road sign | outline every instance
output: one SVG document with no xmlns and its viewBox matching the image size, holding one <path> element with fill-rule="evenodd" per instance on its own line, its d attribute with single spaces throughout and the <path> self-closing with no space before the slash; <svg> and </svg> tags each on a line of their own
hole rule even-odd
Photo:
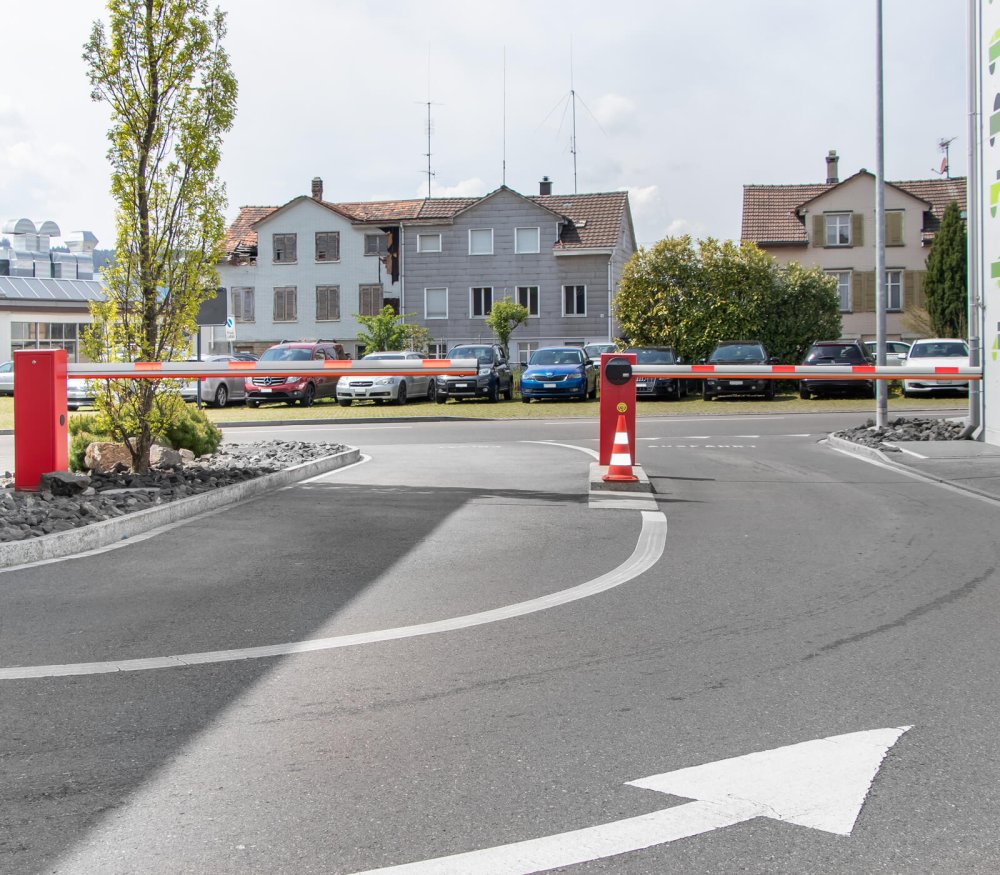
<svg viewBox="0 0 1000 875">
<path fill-rule="evenodd" d="M 522 842 L 369 871 L 360 875 L 524 875 L 601 859 L 705 833 L 759 817 L 766 817 L 841 835 L 849 835 L 886 753 L 910 726 L 848 733 L 630 781 L 628 785 L 697 800 L 624 820 Z"/>
<path fill-rule="evenodd" d="M 227 341 L 232 341 L 236 339 L 236 329 L 234 319 L 232 316 L 226 317 L 225 329 Z"/>
</svg>

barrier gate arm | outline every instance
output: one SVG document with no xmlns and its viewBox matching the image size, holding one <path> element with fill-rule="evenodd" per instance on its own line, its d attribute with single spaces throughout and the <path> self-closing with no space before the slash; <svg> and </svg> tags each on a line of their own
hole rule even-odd
<svg viewBox="0 0 1000 875">
<path fill-rule="evenodd" d="M 982 369 L 969 366 L 939 366 L 927 368 L 918 367 L 854 365 L 850 366 L 796 365 L 720 365 L 704 364 L 682 365 L 640 365 L 633 366 L 633 374 L 637 377 L 671 377 L 679 379 L 701 379 L 707 376 L 784 380 L 799 379 L 918 380 L 953 380 L 956 376 L 970 380 L 982 380 Z"/>
<path fill-rule="evenodd" d="M 297 362 L 177 362 L 67 363 L 66 350 L 27 350 L 14 352 L 14 385 L 15 422 L 14 445 L 16 490 L 37 491 L 42 474 L 66 469 L 68 464 L 68 423 L 67 382 L 69 378 L 102 380 L 121 379 L 195 379 L 209 377 L 283 376 L 287 377 L 392 376 L 477 376 L 479 363 L 475 359 L 385 360 L 313 360 Z"/>
</svg>

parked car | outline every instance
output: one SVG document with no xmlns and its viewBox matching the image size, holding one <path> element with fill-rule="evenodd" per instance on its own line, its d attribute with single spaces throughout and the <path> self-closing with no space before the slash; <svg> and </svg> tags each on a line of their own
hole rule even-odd
<svg viewBox="0 0 1000 875">
<path fill-rule="evenodd" d="M 806 366 L 838 366 L 875 365 L 864 344 L 857 340 L 815 341 L 809 349 L 802 364 Z M 808 378 L 800 380 L 799 387 L 800 398 L 808 399 L 813 395 L 860 393 L 863 397 L 875 398 L 875 381 L 862 379 Z"/>
<path fill-rule="evenodd" d="M 614 343 L 592 343 L 584 346 L 583 349 L 586 355 L 598 366 L 601 354 L 616 352 L 617 348 Z"/>
<path fill-rule="evenodd" d="M 911 344 L 900 341 L 887 340 L 885 343 L 886 349 L 886 366 L 900 366 L 904 364 Z M 877 361 L 877 341 L 866 341 L 865 345 L 872 359 Z"/>
<path fill-rule="evenodd" d="M 570 346 L 540 348 L 535 351 L 527 362 L 522 363 L 523 370 L 520 381 L 520 392 L 523 403 L 528 403 L 532 400 L 567 398 L 578 400 L 597 397 L 598 369 L 582 348 Z"/>
<path fill-rule="evenodd" d="M 0 363 L 0 395 L 8 395 L 13 396 L 14 392 L 13 377 L 13 360 Z"/>
<path fill-rule="evenodd" d="M 83 406 L 93 406 L 95 399 L 95 395 L 92 386 L 92 381 L 81 378 L 69 378 L 67 381 L 67 406 L 69 410 L 74 411 Z"/>
<path fill-rule="evenodd" d="M 687 380 L 670 377 L 636 377 L 636 390 L 637 398 L 663 398 L 678 400 L 688 393 Z M 633 347 L 624 351 L 636 354 L 636 364 L 665 365 L 683 364 L 683 360 L 677 357 L 672 347 Z"/>
<path fill-rule="evenodd" d="M 436 398 L 436 381 L 433 375 L 395 375 L 387 374 L 383 376 L 342 376 L 337 385 L 336 395 L 338 403 L 342 406 L 350 406 L 353 401 L 370 400 L 377 404 L 390 401 L 398 405 L 405 405 L 410 398 L 422 397 L 433 402 Z M 364 356 L 362 361 L 396 361 L 410 363 L 423 361 L 425 357 L 416 352 L 385 351 L 372 353 Z"/>
<path fill-rule="evenodd" d="M 968 345 L 965 340 L 952 338 L 919 339 L 913 343 L 908 353 L 904 368 L 931 368 L 939 366 L 969 366 L 970 362 Z M 928 394 L 939 391 L 959 391 L 967 394 L 969 389 L 968 380 L 962 379 L 940 381 L 935 380 L 903 379 L 903 395 Z"/>
<path fill-rule="evenodd" d="M 311 406 L 317 398 L 335 397 L 339 375 L 334 374 L 329 376 L 287 377 L 256 376 L 244 379 L 247 407 L 257 407 L 264 402 L 282 402 L 293 404 L 296 400 L 304 407 Z M 259 359 L 260 363 L 301 362 L 346 359 L 342 345 L 334 341 L 290 342 L 286 341 L 268 348 Z"/>
<path fill-rule="evenodd" d="M 731 365 L 777 364 L 779 360 L 769 355 L 760 341 L 723 341 L 718 343 L 713 351 L 707 359 L 708 364 Z M 720 395 L 759 395 L 771 401 L 775 395 L 775 381 L 771 379 L 737 378 L 708 378 L 703 382 L 702 393 L 703 400 L 709 400 Z"/>
<path fill-rule="evenodd" d="M 501 394 L 509 401 L 513 396 L 513 372 L 502 347 L 495 344 L 471 344 L 453 347 L 448 354 L 449 359 L 476 359 L 478 363 L 478 376 L 472 377 L 438 376 L 436 380 L 436 396 L 438 403 L 445 403 L 450 398 L 460 399 L 467 398 L 486 397 L 492 402 L 498 401 Z"/>
<path fill-rule="evenodd" d="M 219 408 L 224 408 L 229 401 L 245 399 L 246 394 L 244 374 L 237 374 L 231 377 L 205 377 L 200 382 L 200 390 L 201 400 Z M 195 402 L 198 396 L 199 380 L 193 380 L 182 384 L 180 391 L 182 399 L 189 402 Z M 236 356 L 227 354 L 202 355 L 201 363 L 216 363 L 240 360 Z M 196 358 L 189 358 L 190 363 L 199 360 Z"/>
</svg>

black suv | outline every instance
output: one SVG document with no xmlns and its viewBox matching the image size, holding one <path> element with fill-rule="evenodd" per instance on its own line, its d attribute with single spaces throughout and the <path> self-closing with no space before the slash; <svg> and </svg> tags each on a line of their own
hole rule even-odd
<svg viewBox="0 0 1000 875">
<path fill-rule="evenodd" d="M 762 343 L 758 341 L 723 341 L 718 343 L 706 362 L 710 364 L 725 365 L 737 365 L 774 364 L 778 363 L 776 358 L 769 356 Z M 775 385 L 773 379 L 733 378 L 708 378 L 703 382 L 702 393 L 703 400 L 710 400 L 716 396 L 729 395 L 760 395 L 769 400 L 775 397 Z"/>
<path fill-rule="evenodd" d="M 663 398 L 676 401 L 687 394 L 687 380 L 671 377 L 637 377 L 635 381 L 637 398 Z M 683 365 L 683 360 L 675 355 L 673 347 L 630 347 L 624 352 L 636 354 L 637 365 Z"/>
<path fill-rule="evenodd" d="M 304 407 L 311 406 L 316 398 L 335 397 L 339 374 L 328 376 L 253 376 L 245 379 L 246 404 L 253 409 L 266 402 L 284 402 L 292 405 L 296 400 Z M 346 355 L 340 342 L 322 341 L 296 342 L 284 341 L 267 349 L 259 359 L 260 364 L 284 362 L 302 362 L 346 359 Z"/>
<path fill-rule="evenodd" d="M 802 364 L 806 366 L 870 366 L 876 363 L 865 346 L 861 341 L 818 341 L 811 345 Z M 800 398 L 808 399 L 813 395 L 819 396 L 837 393 L 860 393 L 864 397 L 875 398 L 875 381 L 862 379 L 806 379 L 800 380 L 799 387 Z"/>
<path fill-rule="evenodd" d="M 502 347 L 495 344 L 468 344 L 455 347 L 448 352 L 448 359 L 476 359 L 478 363 L 478 374 L 474 377 L 437 376 L 436 396 L 438 403 L 445 403 L 450 398 L 460 399 L 467 398 L 486 397 L 492 402 L 497 402 L 502 394 L 507 401 L 513 399 L 513 372 Z"/>
</svg>

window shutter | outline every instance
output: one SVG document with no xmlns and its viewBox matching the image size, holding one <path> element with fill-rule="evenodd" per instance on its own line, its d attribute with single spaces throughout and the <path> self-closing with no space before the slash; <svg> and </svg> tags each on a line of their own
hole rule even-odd
<svg viewBox="0 0 1000 875">
<path fill-rule="evenodd" d="M 852 312 L 875 312 L 875 279 L 874 272 L 854 272 L 852 277 L 853 289 Z"/>
<path fill-rule="evenodd" d="M 927 303 L 924 288 L 925 271 L 903 271 L 903 305 L 904 311 L 916 308 L 926 309 Z"/>
<path fill-rule="evenodd" d="M 904 242 L 903 239 L 903 213 L 900 211 L 893 211 L 885 213 L 885 224 L 886 246 L 902 246 Z"/>
<path fill-rule="evenodd" d="M 851 224 L 852 246 L 859 247 L 864 245 L 863 233 L 864 221 L 864 216 L 860 213 L 853 213 L 851 217 Z"/>
<path fill-rule="evenodd" d="M 825 217 L 822 215 L 813 215 L 813 239 L 812 243 L 814 247 L 821 247 L 825 245 Z"/>
<path fill-rule="evenodd" d="M 255 321 L 254 309 L 255 293 L 254 289 L 250 288 L 245 291 L 243 299 L 243 313 L 244 321 L 251 322 Z"/>
</svg>

